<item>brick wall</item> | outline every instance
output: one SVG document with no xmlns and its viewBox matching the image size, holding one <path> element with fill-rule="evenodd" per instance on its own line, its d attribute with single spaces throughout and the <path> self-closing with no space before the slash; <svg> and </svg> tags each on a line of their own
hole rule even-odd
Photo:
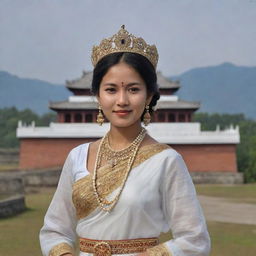
<svg viewBox="0 0 256 256">
<path fill-rule="evenodd" d="M 92 139 L 41 139 L 35 138 L 37 139 L 22 139 L 20 145 L 20 154 L 19 169 L 34 169 L 53 168 L 62 166 L 70 150 L 76 146 L 91 140 Z"/>
<path fill-rule="evenodd" d="M 203 171 L 203 172 L 207 171 L 216 172 L 237 172 L 236 145 L 228 144 L 218 144 L 220 145 L 212 144 L 207 145 L 201 144 L 203 145 L 176 145 L 172 147 L 179 152 L 183 157 L 185 161 L 188 166 L 190 171 L 194 172 L 199 171 L 199 172 Z"/>
<path fill-rule="evenodd" d="M 70 150 L 78 145 L 93 140 L 91 139 L 22 139 L 20 146 L 20 160 L 19 165 L 20 169 L 36 169 L 53 168 L 62 166 Z M 188 167 L 191 172 L 237 172 L 236 153 L 236 145 L 203 145 L 170 145 L 182 155 Z"/>
</svg>

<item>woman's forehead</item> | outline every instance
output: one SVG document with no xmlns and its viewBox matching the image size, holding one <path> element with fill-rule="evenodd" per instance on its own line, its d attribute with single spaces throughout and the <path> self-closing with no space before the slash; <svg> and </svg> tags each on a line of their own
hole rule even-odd
<svg viewBox="0 0 256 256">
<path fill-rule="evenodd" d="M 143 83 L 143 80 L 139 73 L 132 67 L 125 63 L 119 63 L 109 68 L 105 75 L 103 76 L 102 83 L 117 83 L 121 84 L 123 81 L 123 83 L 127 83 L 136 82 Z"/>
</svg>

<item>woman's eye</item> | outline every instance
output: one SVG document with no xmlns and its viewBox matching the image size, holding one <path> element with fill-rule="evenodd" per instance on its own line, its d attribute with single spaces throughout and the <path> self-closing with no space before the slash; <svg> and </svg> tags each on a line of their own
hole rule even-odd
<svg viewBox="0 0 256 256">
<path fill-rule="evenodd" d="M 135 93 L 139 91 L 140 89 L 137 87 L 131 87 L 129 90 L 133 93 Z"/>
<path fill-rule="evenodd" d="M 110 93 L 113 93 L 117 90 L 114 88 L 106 88 L 105 90 Z"/>
</svg>

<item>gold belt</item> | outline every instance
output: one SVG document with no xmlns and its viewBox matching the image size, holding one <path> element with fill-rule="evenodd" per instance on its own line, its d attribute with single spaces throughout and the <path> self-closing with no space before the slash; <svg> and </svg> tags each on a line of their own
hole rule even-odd
<svg viewBox="0 0 256 256">
<path fill-rule="evenodd" d="M 81 238 L 79 239 L 80 247 L 80 251 L 88 253 L 93 253 L 94 256 L 110 256 L 114 254 L 122 254 L 139 253 L 144 252 L 148 249 L 159 244 L 158 238 L 143 238 L 139 239 L 117 240 L 94 240 L 85 238 Z"/>
</svg>

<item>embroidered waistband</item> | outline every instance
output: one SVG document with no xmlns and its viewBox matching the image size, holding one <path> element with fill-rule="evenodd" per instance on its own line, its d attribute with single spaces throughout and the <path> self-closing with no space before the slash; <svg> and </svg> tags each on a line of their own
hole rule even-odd
<svg viewBox="0 0 256 256">
<path fill-rule="evenodd" d="M 81 238 L 79 239 L 80 245 L 80 251 L 88 253 L 93 253 L 94 256 L 110 256 L 114 254 L 122 254 L 139 253 L 144 252 L 149 248 L 153 247 L 159 244 L 158 238 L 143 238 L 139 239 L 117 240 L 94 240 L 85 238 Z"/>
</svg>

